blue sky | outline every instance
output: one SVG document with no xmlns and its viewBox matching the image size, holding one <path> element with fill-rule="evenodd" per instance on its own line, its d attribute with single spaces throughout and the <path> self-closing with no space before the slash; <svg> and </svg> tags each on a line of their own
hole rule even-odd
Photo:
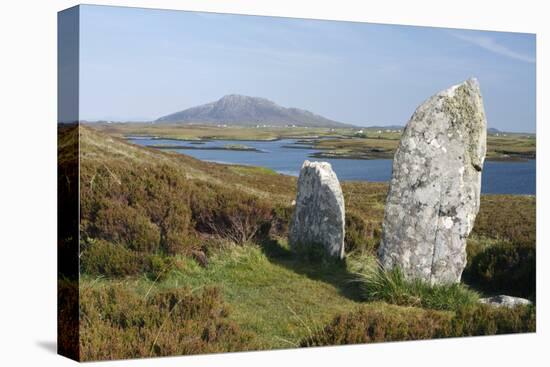
<svg viewBox="0 0 550 367">
<path fill-rule="evenodd" d="M 224 95 L 234 93 L 267 98 L 283 106 L 303 108 L 338 121 L 360 125 L 404 125 L 420 103 L 437 92 L 472 76 L 477 77 L 481 85 L 489 126 L 508 131 L 535 132 L 535 35 L 527 34 L 312 20 L 94 6 L 82 6 L 80 28 L 80 118 L 86 120 L 149 120 L 190 107 L 216 100 Z"/>
</svg>

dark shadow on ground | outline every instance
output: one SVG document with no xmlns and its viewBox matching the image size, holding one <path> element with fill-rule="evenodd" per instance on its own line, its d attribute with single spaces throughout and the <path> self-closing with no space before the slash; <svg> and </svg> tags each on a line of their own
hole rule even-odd
<svg viewBox="0 0 550 367">
<path fill-rule="evenodd" d="M 57 342 L 55 341 L 37 341 L 36 344 L 40 347 L 49 352 L 55 354 L 57 354 Z"/>
<path fill-rule="evenodd" d="M 298 255 L 287 248 L 283 247 L 276 239 L 269 238 L 258 241 L 262 249 L 266 256 L 271 262 L 284 267 L 297 273 L 308 277 L 313 280 L 319 280 L 330 284 L 337 288 L 340 294 L 354 301 L 362 301 L 360 294 L 359 284 L 356 280 L 356 275 L 348 271 L 344 260 L 316 259 L 308 259 Z"/>
</svg>

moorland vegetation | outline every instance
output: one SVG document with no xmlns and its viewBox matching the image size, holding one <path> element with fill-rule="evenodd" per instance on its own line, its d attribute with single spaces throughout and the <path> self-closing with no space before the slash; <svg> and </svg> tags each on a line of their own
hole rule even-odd
<svg viewBox="0 0 550 367">
<path fill-rule="evenodd" d="M 375 265 L 387 190 L 386 183 L 342 182 L 346 206 L 346 260 L 332 261 L 321 256 L 295 256 L 286 241 L 297 179 L 262 168 L 208 163 L 180 154 L 141 147 L 87 126 L 81 126 L 78 131 L 80 143 L 80 266 L 79 356 L 81 360 L 113 359 L 137 357 L 373 342 L 535 331 L 535 306 L 497 308 L 477 303 L 480 295 L 506 294 L 527 297 L 535 302 L 535 197 L 504 195 L 482 195 L 479 214 L 468 242 L 468 263 L 461 285 L 440 287 L 405 281 L 399 272 L 383 273 Z M 64 159 L 64 139 L 75 139 L 73 132 L 60 137 L 60 166 L 71 163 Z"/>
</svg>

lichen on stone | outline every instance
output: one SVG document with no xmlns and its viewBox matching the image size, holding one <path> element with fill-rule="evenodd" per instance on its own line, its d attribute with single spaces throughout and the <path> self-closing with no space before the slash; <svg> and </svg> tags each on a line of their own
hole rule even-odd
<svg viewBox="0 0 550 367">
<path fill-rule="evenodd" d="M 447 283 L 459 281 L 466 262 L 465 250 L 466 239 L 472 228 L 479 206 L 481 174 L 486 148 L 486 123 L 482 99 L 477 81 L 473 79 L 452 87 L 433 96 L 417 108 L 403 132 L 399 146 L 395 154 L 389 192 L 386 204 L 382 238 L 379 255 L 382 265 L 387 268 L 400 267 L 406 277 L 419 278 L 434 283 Z"/>
<path fill-rule="evenodd" d="M 325 162 L 311 162 L 306 160 L 301 169 L 299 178 L 295 208 L 289 230 L 289 243 L 293 249 L 302 251 L 306 247 L 320 247 L 330 256 L 342 259 L 344 255 L 345 217 L 345 210 L 343 193 L 337 177 L 329 163 Z"/>
</svg>

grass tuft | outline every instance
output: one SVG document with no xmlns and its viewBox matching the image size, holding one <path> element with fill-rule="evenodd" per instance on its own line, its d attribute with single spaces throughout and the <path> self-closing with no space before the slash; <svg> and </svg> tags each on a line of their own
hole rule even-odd
<svg viewBox="0 0 550 367">
<path fill-rule="evenodd" d="M 383 270 L 379 264 L 375 266 L 367 267 L 363 273 L 358 273 L 357 281 L 359 282 L 363 297 L 368 301 L 383 301 L 398 305 L 420 307 L 437 310 L 455 310 L 465 306 L 476 304 L 479 298 L 478 293 L 468 288 L 462 284 L 453 284 L 431 285 L 421 280 L 407 280 L 399 268 L 395 268 L 389 271 Z"/>
</svg>

